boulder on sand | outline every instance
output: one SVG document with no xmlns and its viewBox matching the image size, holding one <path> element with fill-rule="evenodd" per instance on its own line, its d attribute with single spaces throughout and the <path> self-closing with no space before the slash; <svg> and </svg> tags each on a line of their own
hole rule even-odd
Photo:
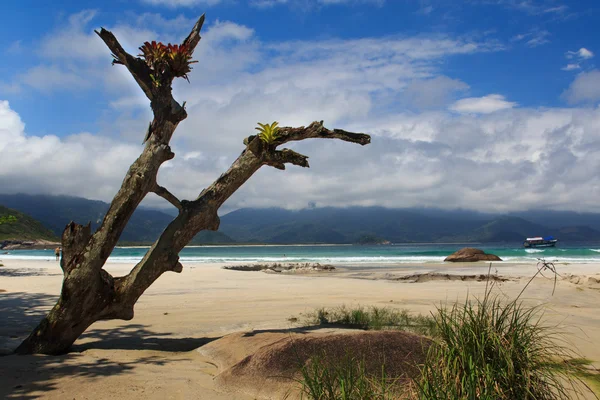
<svg viewBox="0 0 600 400">
<path fill-rule="evenodd" d="M 419 375 L 419 365 L 424 363 L 428 348 L 431 342 L 428 338 L 401 331 L 366 331 L 343 329 L 319 329 L 301 328 L 295 331 L 285 330 L 269 330 L 233 333 L 213 341 L 197 350 L 203 357 L 207 357 L 219 369 L 215 379 L 216 386 L 222 391 L 244 393 L 256 399 L 283 399 L 294 400 L 308 397 L 301 394 L 302 367 L 309 367 L 317 359 L 335 374 L 335 367 L 344 366 L 344 359 L 363 363 L 364 372 L 371 379 L 375 380 L 381 379 L 383 367 L 387 376 L 392 378 L 390 384 L 399 388 Z"/>
<path fill-rule="evenodd" d="M 487 254 L 482 250 L 474 248 L 462 248 L 456 252 L 446 257 L 444 261 L 453 262 L 465 262 L 488 261 L 503 261 L 498 256 L 491 254 Z"/>
</svg>

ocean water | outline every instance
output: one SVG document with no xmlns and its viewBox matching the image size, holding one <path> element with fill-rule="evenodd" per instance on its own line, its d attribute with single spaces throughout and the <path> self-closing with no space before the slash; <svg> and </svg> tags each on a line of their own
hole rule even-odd
<svg viewBox="0 0 600 400">
<path fill-rule="evenodd" d="M 571 243 L 553 248 L 535 249 L 526 249 L 517 244 L 512 245 L 502 244 L 405 244 L 383 245 L 303 245 L 281 246 L 274 245 L 256 246 L 187 246 L 180 254 L 181 262 L 212 263 L 289 262 L 317 262 L 337 265 L 352 264 L 376 264 L 439 263 L 448 255 L 463 247 L 476 247 L 500 257 L 507 262 L 531 262 L 541 258 L 551 261 L 574 263 L 600 262 L 600 243 Z M 130 263 L 140 261 L 149 247 L 119 247 L 114 249 L 109 259 L 110 262 Z M 21 250 L 9 251 L 7 255 L 0 253 L 0 260 L 16 259 L 47 260 L 55 259 L 52 248 L 47 250 Z"/>
</svg>

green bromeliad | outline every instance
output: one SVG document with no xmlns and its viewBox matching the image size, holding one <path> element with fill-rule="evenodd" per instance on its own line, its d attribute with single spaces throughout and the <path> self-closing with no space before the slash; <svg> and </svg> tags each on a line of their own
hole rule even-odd
<svg viewBox="0 0 600 400">
<path fill-rule="evenodd" d="M 279 134 L 279 129 L 277 120 L 271 124 L 263 124 L 259 122 L 258 124 L 260 127 L 254 128 L 260 132 L 259 137 L 261 140 L 267 144 L 272 144 L 277 138 Z"/>
</svg>

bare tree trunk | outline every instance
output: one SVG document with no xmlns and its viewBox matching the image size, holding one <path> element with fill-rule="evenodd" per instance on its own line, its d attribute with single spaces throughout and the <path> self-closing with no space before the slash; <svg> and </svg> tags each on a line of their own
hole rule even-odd
<svg viewBox="0 0 600 400">
<path fill-rule="evenodd" d="M 149 127 L 145 148 L 139 158 L 132 164 L 101 225 L 92 236 L 89 225 L 83 226 L 70 222 L 62 235 L 63 255 L 61 262 L 64 278 L 60 297 L 56 305 L 15 352 L 21 354 L 58 354 L 66 352 L 78 337 L 94 322 L 105 319 L 133 319 L 134 305 L 147 288 L 166 271 L 182 272 L 178 254 L 200 230 L 217 230 L 220 222 L 217 212 L 221 205 L 264 164 L 283 170 L 286 163 L 308 168 L 308 157 L 287 149 L 277 150 L 277 147 L 288 142 L 314 138 L 338 139 L 363 145 L 370 143 L 370 137 L 364 134 L 325 129 L 322 122 L 314 122 L 307 127 L 281 128 L 274 142 L 266 143 L 257 136 L 250 136 L 243 141 L 246 147 L 229 169 L 192 201 L 180 201 L 166 189 L 157 184 L 156 177 L 162 163 L 174 157 L 169 146 L 169 142 L 179 122 L 186 118 L 186 111 L 171 96 L 172 75 L 167 71 L 160 78 L 160 85 L 155 84 L 156 76 L 152 77 L 153 72 L 142 59 L 133 57 L 124 51 L 113 34 L 103 29 L 98 33 L 112 52 L 115 59 L 113 63 L 126 66 L 151 102 L 154 118 Z M 179 214 L 167 227 L 143 258 L 126 276 L 113 278 L 103 267 L 131 216 L 144 197 L 152 191 L 178 208 Z M 202 16 L 182 44 L 193 50 L 200 39 L 200 31 L 204 20 Z"/>
</svg>

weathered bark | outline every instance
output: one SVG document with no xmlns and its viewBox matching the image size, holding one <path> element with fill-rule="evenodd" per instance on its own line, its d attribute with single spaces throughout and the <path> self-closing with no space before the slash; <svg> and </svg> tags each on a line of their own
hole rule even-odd
<svg viewBox="0 0 600 400">
<path fill-rule="evenodd" d="M 150 70 L 143 61 L 126 53 L 111 32 L 102 29 L 98 34 L 113 53 L 114 63 L 125 65 L 151 102 L 154 118 L 149 127 L 143 152 L 130 168 L 101 225 L 92 236 L 90 227 L 69 223 L 63 234 L 63 257 L 61 261 L 64 277 L 60 298 L 55 306 L 30 335 L 15 351 L 21 354 L 39 353 L 56 354 L 66 352 L 75 340 L 95 321 L 106 319 L 133 319 L 134 305 L 147 288 L 166 271 L 182 272 L 178 254 L 200 230 L 217 230 L 220 222 L 217 213 L 220 206 L 263 165 L 285 170 L 285 163 L 308 168 L 308 157 L 288 149 L 276 149 L 287 142 L 315 138 L 338 139 L 363 145 L 370 143 L 370 137 L 365 134 L 326 129 L 322 122 L 314 122 L 307 127 L 281 128 L 274 143 L 266 144 L 257 135 L 244 139 L 245 148 L 229 169 L 192 201 L 181 201 L 155 180 L 161 164 L 174 157 L 169 146 L 169 142 L 179 122 L 186 118 L 186 112 L 173 98 L 171 92 L 172 76 L 162 80 L 160 86 L 155 85 L 150 77 Z M 102 268 L 134 211 L 146 195 L 153 191 L 179 209 L 179 214 L 168 226 L 142 259 L 126 276 L 114 278 Z M 203 15 L 183 43 L 194 49 L 200 39 L 200 32 L 204 19 Z"/>
</svg>

